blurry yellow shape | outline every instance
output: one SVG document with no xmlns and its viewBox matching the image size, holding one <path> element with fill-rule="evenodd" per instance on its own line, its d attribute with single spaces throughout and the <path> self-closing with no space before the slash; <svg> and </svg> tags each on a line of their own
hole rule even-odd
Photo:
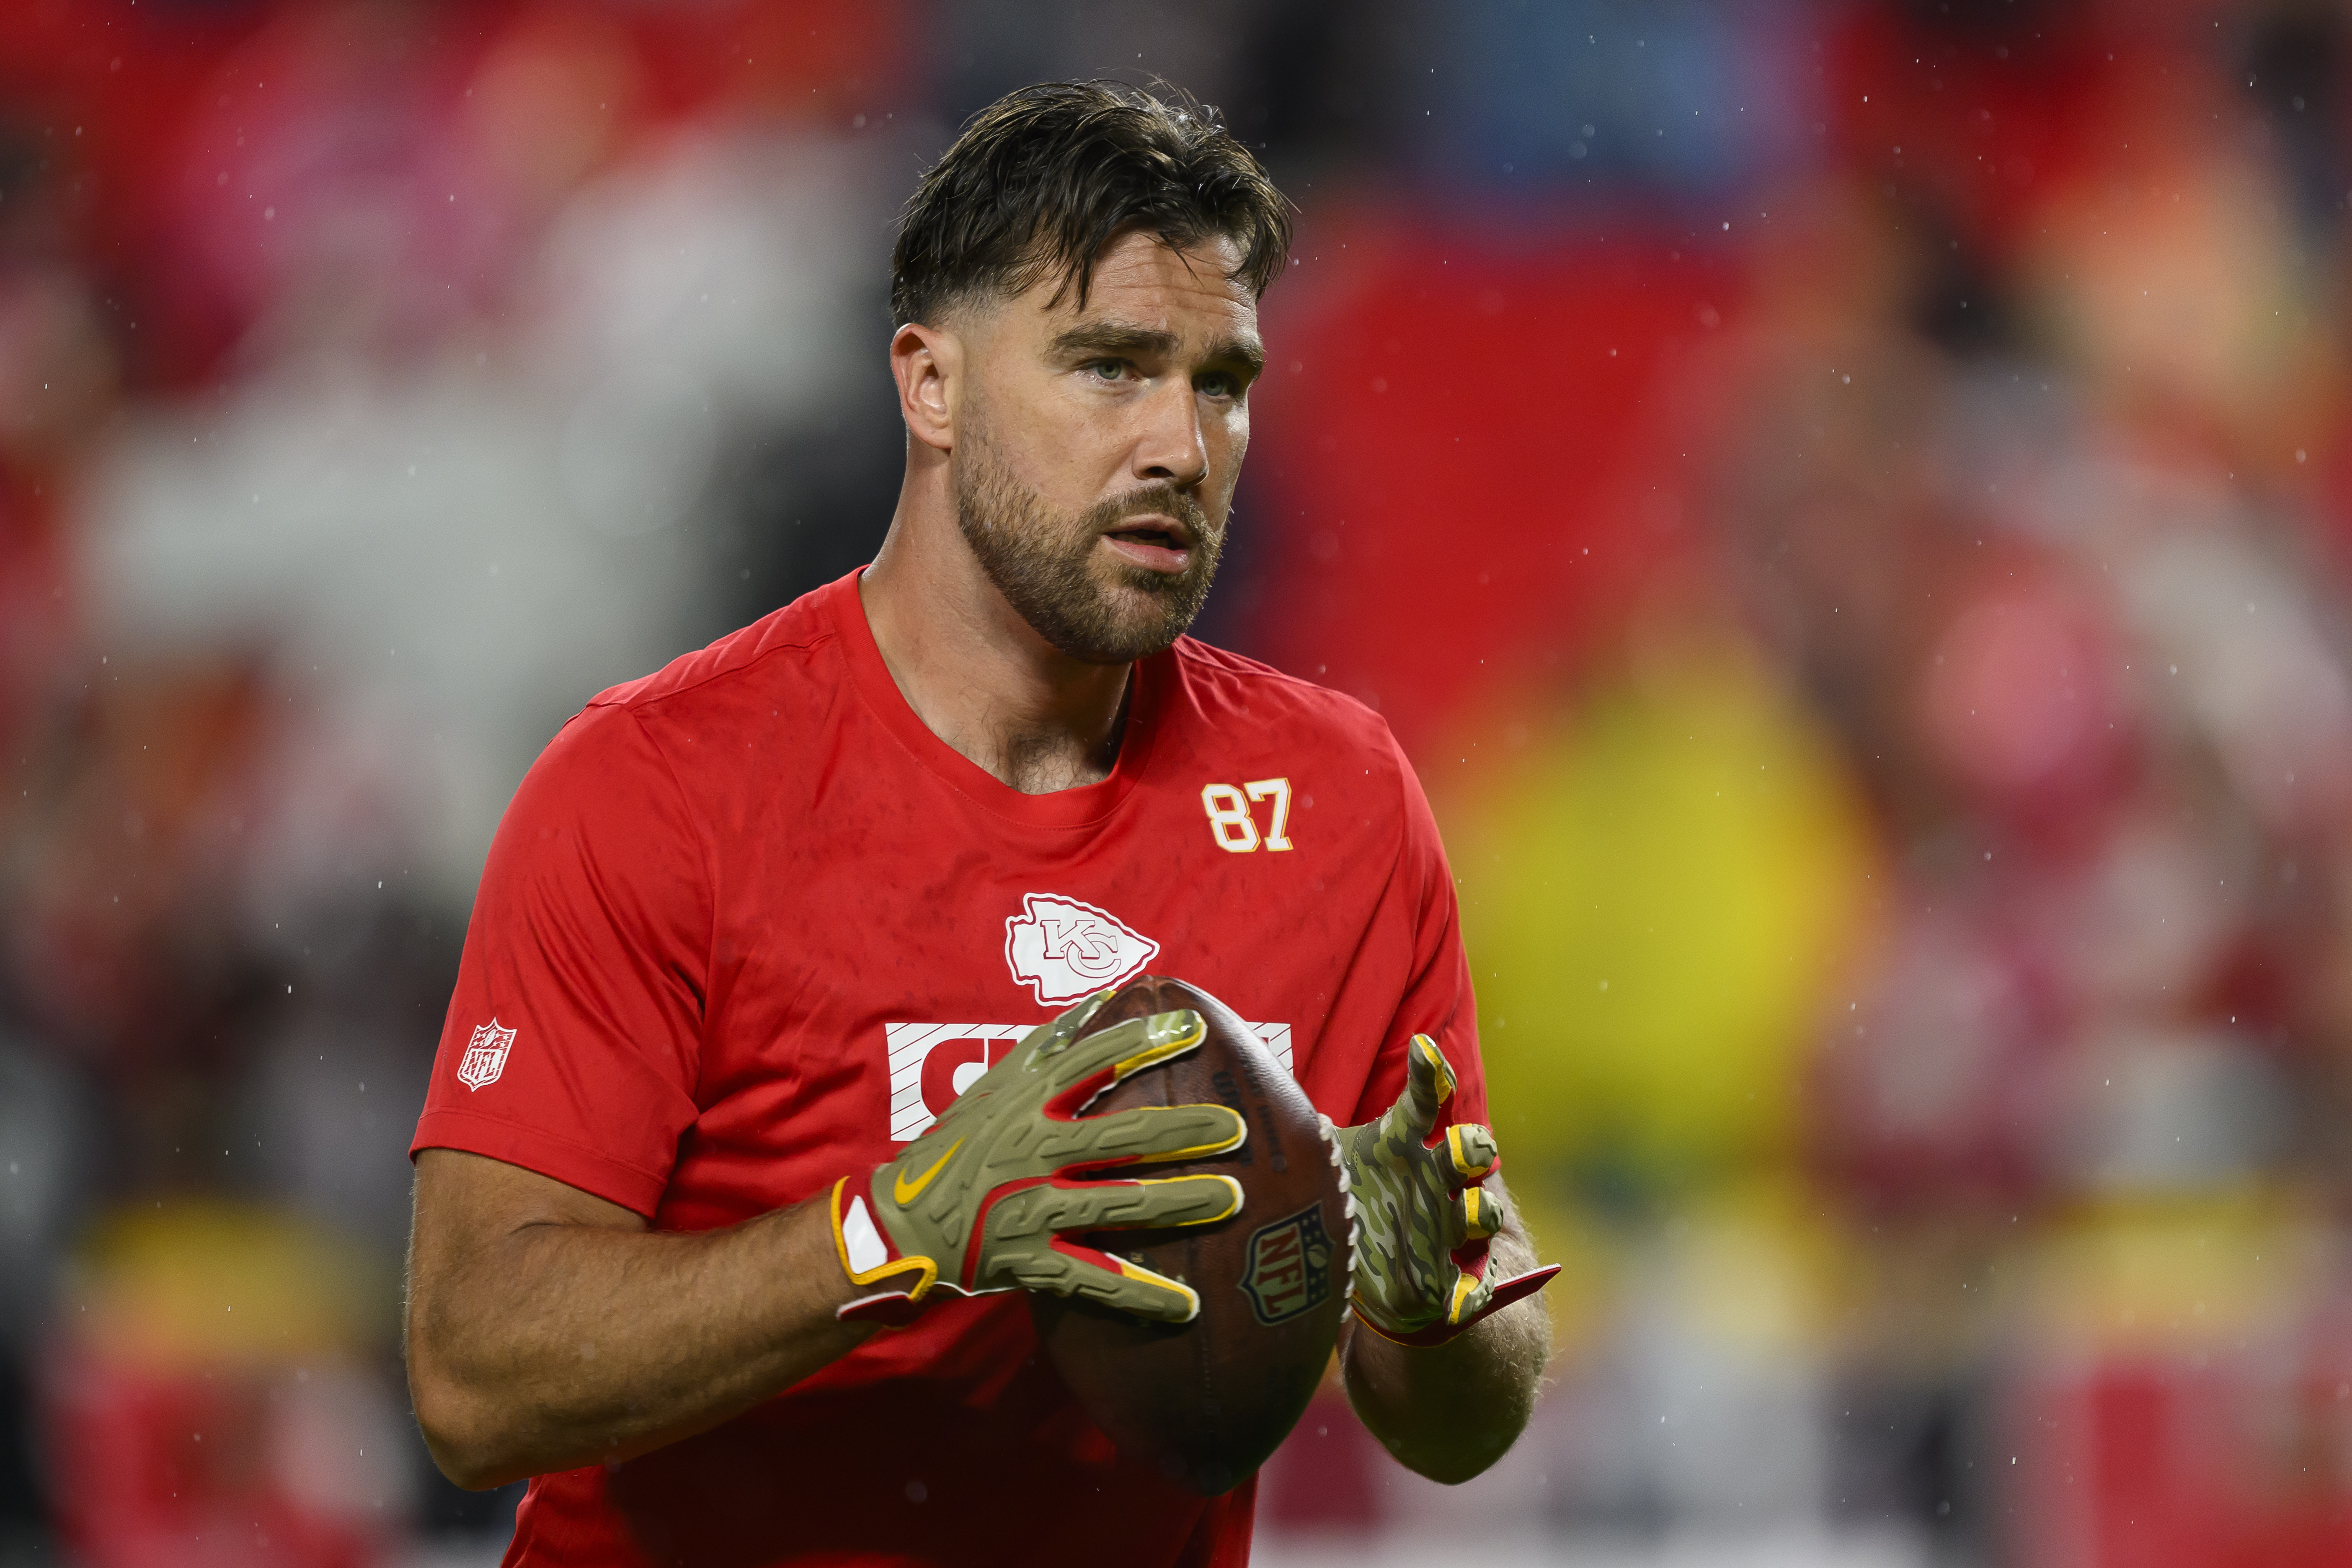
<svg viewBox="0 0 2352 1568">
<path fill-rule="evenodd" d="M 1538 1295 L 1551 1320 L 1555 1359 L 1574 1361 L 1588 1350 L 1607 1347 L 1610 1316 L 1617 1301 L 1623 1262 L 1622 1242 L 1582 1207 L 1564 1197 L 1553 1184 L 1531 1182 L 1508 1189 L 1520 1223 L 1533 1238 L 1537 1256 L 1543 1263 L 1559 1265 L 1562 1271 Z"/>
<path fill-rule="evenodd" d="M 1703 1172 L 1792 1146 L 1804 1061 L 1824 998 L 1868 899 L 1870 859 L 1864 819 L 1828 743 L 1736 646 L 1715 644 L 1651 666 L 1645 677 L 1593 699 L 1565 735 L 1534 744 L 1512 775 L 1454 817 L 1453 843 L 1496 1121 L 1508 1161 L 1602 1158 L 1657 1179 Z"/>
<path fill-rule="evenodd" d="M 110 1358 L 163 1369 L 273 1362 L 358 1348 L 377 1323 L 376 1298 L 390 1295 L 365 1258 L 315 1225 L 273 1210 L 219 1202 L 171 1200 L 160 1207 L 121 1212 L 98 1225 L 77 1259 L 61 1307 L 66 1327 Z"/>
<path fill-rule="evenodd" d="M 2032 1298 L 2044 1343 L 2084 1354 L 2161 1353 L 2242 1343 L 2263 1327 L 2281 1327 L 2306 1310 L 2328 1264 L 2331 1243 L 2326 1228 L 2271 1196 L 2251 1192 L 2115 1203 L 2082 1213 L 2054 1228 L 2036 1255 Z"/>
<path fill-rule="evenodd" d="M 1622 1342 L 1612 1337 L 1633 1276 L 1641 1272 L 1663 1289 L 1660 1297 L 1685 1330 L 1716 1345 L 1762 1358 L 1817 1349 L 1832 1337 L 1859 1292 L 1862 1273 L 1853 1239 L 1819 1198 L 1795 1178 L 1769 1175 L 1717 1185 L 1676 1207 L 1668 1224 L 1634 1228 L 1612 1227 L 1552 1183 L 1531 1182 L 1510 1190 L 1540 1259 L 1563 1270 L 1541 1296 L 1552 1318 L 1555 1358 L 1566 1364 L 1591 1351 L 1622 1352 Z"/>
<path fill-rule="evenodd" d="M 1855 1281 L 1848 1236 L 1823 1213 L 1822 1205 L 1792 1178 L 1768 1176 L 1726 1185 L 1688 1207 L 1659 1236 L 1672 1301 L 1687 1326 L 1711 1342 L 1761 1357 L 1818 1348 L 1830 1339 Z"/>
</svg>

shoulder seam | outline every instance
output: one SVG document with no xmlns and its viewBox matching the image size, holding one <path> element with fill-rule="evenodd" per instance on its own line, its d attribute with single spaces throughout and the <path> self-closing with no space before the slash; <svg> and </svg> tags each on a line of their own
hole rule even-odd
<svg viewBox="0 0 2352 1568">
<path fill-rule="evenodd" d="M 1357 706 L 1374 717 L 1378 716 L 1376 710 L 1337 689 L 1280 669 L 1261 661 L 1192 639 L 1186 639 L 1192 645 L 1179 648 L 1180 655 L 1203 663 L 1202 651 L 1242 662 L 1245 667 L 1232 665 L 1223 666 L 1232 674 L 1255 680 L 1268 680 L 1305 689 Z"/>
<path fill-rule="evenodd" d="M 1412 794 L 1417 781 L 1410 762 L 1383 720 L 1380 727 L 1389 739 L 1388 758 L 1395 772 L 1395 825 L 1396 838 L 1390 876 L 1391 882 L 1403 867 L 1406 850 L 1412 841 Z"/>
<path fill-rule="evenodd" d="M 705 940 L 704 969 L 701 977 L 702 1019 L 697 1032 L 696 1086 L 699 1087 L 702 1071 L 702 1053 L 707 1043 L 712 977 L 710 970 L 715 954 L 719 898 L 715 851 L 704 828 L 702 817 L 664 747 L 649 730 L 633 704 L 606 704 L 628 718 L 660 763 L 670 780 L 695 831 L 703 860 L 709 923 Z"/>
<path fill-rule="evenodd" d="M 640 707 L 687 695 L 718 680 L 745 673 L 773 657 L 790 652 L 812 652 L 826 643 L 837 639 L 838 632 L 827 629 L 804 641 L 775 644 L 740 664 L 715 670 L 689 683 L 658 691 L 623 697 L 612 696 L 609 691 L 591 698 L 584 707 L 611 707 L 634 712 Z M 656 677 L 662 672 L 658 671 L 610 690 L 620 690 Z"/>
</svg>

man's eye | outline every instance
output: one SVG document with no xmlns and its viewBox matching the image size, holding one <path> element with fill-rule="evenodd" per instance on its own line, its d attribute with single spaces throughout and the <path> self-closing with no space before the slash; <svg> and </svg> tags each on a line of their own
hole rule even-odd
<svg viewBox="0 0 2352 1568">
<path fill-rule="evenodd" d="M 1196 384 L 1197 390 L 1208 396 L 1221 398 L 1237 396 L 1239 389 L 1236 378 L 1225 373 L 1215 372 L 1202 376 Z"/>
<path fill-rule="evenodd" d="M 1127 369 L 1126 361 L 1114 359 L 1106 359 L 1090 362 L 1083 368 L 1098 379 L 1108 381 L 1117 381 L 1124 378 Z"/>
</svg>

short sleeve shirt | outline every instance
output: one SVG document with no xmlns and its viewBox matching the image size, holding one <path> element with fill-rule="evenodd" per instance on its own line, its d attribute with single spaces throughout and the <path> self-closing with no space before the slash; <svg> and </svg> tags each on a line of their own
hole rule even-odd
<svg viewBox="0 0 2352 1568">
<path fill-rule="evenodd" d="M 1454 1113 L 1483 1121 L 1485 1096 L 1453 886 L 1423 794 L 1381 720 L 1349 699 L 1188 639 L 1139 665 L 1117 766 L 1102 782 L 1035 797 L 1010 789 L 938 739 L 906 703 L 874 644 L 853 574 L 644 680 L 603 694 L 551 741 L 510 803 L 488 860 L 415 1148 L 456 1147 L 535 1170 L 685 1232 L 725 1226 L 820 1195 L 844 1174 L 890 1158 L 1013 1040 L 1084 995 L 1146 972 L 1180 975 L 1233 1007 L 1335 1122 L 1361 1122 L 1395 1099 L 1412 1033 L 1437 1037 L 1461 1079 Z M 536 1478 L 519 1512 L 509 1564 L 950 1564 L 1095 1561 L 1111 1539 L 1122 1562 L 1173 1567 L 1246 1562 L 1253 1489 L 1202 1500 L 1123 1460 L 1042 1359 L 1019 1295 L 943 1301 L 729 1424 L 625 1463 Z"/>
</svg>

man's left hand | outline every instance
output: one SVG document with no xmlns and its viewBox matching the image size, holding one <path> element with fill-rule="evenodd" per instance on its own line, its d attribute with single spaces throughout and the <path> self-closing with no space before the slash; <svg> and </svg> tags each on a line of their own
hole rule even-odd
<svg viewBox="0 0 2352 1568">
<path fill-rule="evenodd" d="M 1505 1224 L 1500 1205 L 1482 1186 L 1500 1160 L 1492 1130 L 1477 1124 L 1457 1124 L 1433 1139 L 1438 1115 L 1455 1090 L 1455 1076 L 1432 1038 L 1416 1034 L 1409 1048 L 1407 1083 L 1396 1103 L 1376 1121 L 1336 1132 L 1358 1220 L 1352 1305 L 1359 1319 L 1376 1333 L 1406 1345 L 1433 1345 L 1451 1339 L 1491 1313 L 1541 1289 L 1559 1269 L 1546 1265 L 1496 1282 L 1486 1279 L 1486 1243 Z"/>
</svg>

